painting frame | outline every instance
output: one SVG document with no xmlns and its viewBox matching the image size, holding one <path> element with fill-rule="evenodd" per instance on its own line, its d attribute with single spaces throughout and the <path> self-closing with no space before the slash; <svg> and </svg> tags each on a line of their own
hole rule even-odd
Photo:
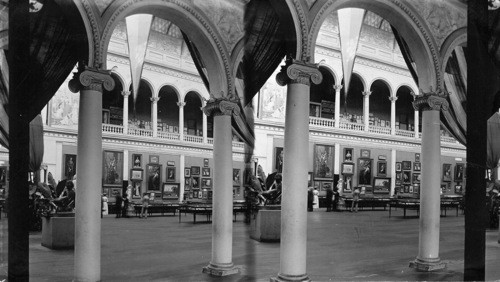
<svg viewBox="0 0 500 282">
<path fill-rule="evenodd" d="M 144 173 L 143 169 L 132 168 L 130 171 L 130 180 L 135 181 L 142 181 L 143 179 Z"/>
<path fill-rule="evenodd" d="M 200 166 L 191 166 L 191 176 L 196 176 L 200 175 Z"/>
<path fill-rule="evenodd" d="M 185 167 L 184 170 L 184 177 L 188 178 L 191 177 L 191 168 L 189 167 Z"/>
<path fill-rule="evenodd" d="M 123 178 L 123 152 L 117 151 L 113 151 L 103 150 L 103 165 L 102 172 L 103 170 L 102 179 L 103 187 L 121 187 Z"/>
<path fill-rule="evenodd" d="M 204 163 L 204 167 L 209 167 L 209 159 L 207 158 L 205 158 L 203 162 Z"/>
<path fill-rule="evenodd" d="M 420 153 L 415 153 L 415 162 L 420 162 Z"/>
<path fill-rule="evenodd" d="M 352 193 L 353 189 L 352 181 L 353 177 L 351 175 L 347 175 L 344 179 L 342 187 L 343 193 Z"/>
<path fill-rule="evenodd" d="M 360 158 L 370 158 L 371 152 L 369 149 L 360 149 Z"/>
<path fill-rule="evenodd" d="M 202 178 L 201 180 L 202 184 L 201 182 L 201 188 L 212 188 L 213 184 L 212 186 L 212 178 Z"/>
<path fill-rule="evenodd" d="M 463 194 L 463 186 L 461 185 L 455 185 L 455 189 L 454 190 L 455 194 Z"/>
<path fill-rule="evenodd" d="M 413 171 L 421 171 L 421 163 L 419 162 L 414 162 L 413 165 Z"/>
<path fill-rule="evenodd" d="M 413 173 L 412 176 L 412 183 L 417 184 L 421 183 L 420 182 L 420 178 L 421 174 L 419 173 Z"/>
<path fill-rule="evenodd" d="M 405 184 L 411 184 L 412 179 L 412 175 L 411 171 L 405 170 L 402 173 L 402 183 Z"/>
<path fill-rule="evenodd" d="M 396 162 L 396 167 L 395 171 L 397 172 L 401 172 L 402 170 L 402 163 L 400 162 Z"/>
<path fill-rule="evenodd" d="M 344 148 L 344 162 L 349 162 L 353 163 L 353 148 Z"/>
<path fill-rule="evenodd" d="M 211 169 L 208 167 L 203 167 L 202 170 L 202 176 L 205 177 L 210 177 L 211 175 Z"/>
<path fill-rule="evenodd" d="M 194 189 L 199 189 L 200 187 L 200 177 L 198 176 L 192 176 L 191 179 L 191 187 Z"/>
<path fill-rule="evenodd" d="M 333 180 L 334 174 L 334 157 L 335 147 L 331 145 L 315 144 L 314 148 L 314 152 L 313 171 L 314 180 L 322 180 L 326 181 Z"/>
<path fill-rule="evenodd" d="M 345 175 L 350 174 L 350 175 L 354 174 L 355 164 L 352 162 L 345 162 L 341 164 L 343 165 L 342 166 L 341 173 Z"/>
<path fill-rule="evenodd" d="M 463 163 L 456 163 L 455 167 L 454 176 L 455 182 L 462 182 L 464 178 L 464 172 L 465 164 Z"/>
<path fill-rule="evenodd" d="M 66 179 L 71 180 L 73 179 L 74 175 L 76 175 L 77 163 L 77 155 L 75 154 L 65 154 L 64 171 L 64 177 L 65 175 Z"/>
<path fill-rule="evenodd" d="M 149 163 L 152 164 L 159 164 L 159 155 L 149 155 Z"/>
<path fill-rule="evenodd" d="M 452 180 L 452 176 L 451 169 L 452 165 L 448 163 L 443 163 L 442 168 L 442 181 L 445 182 L 451 182 Z"/>
<path fill-rule="evenodd" d="M 175 166 L 175 161 L 167 161 L 167 166 Z"/>
<path fill-rule="evenodd" d="M 161 192 L 161 174 L 162 164 L 157 164 L 151 163 L 146 165 L 147 182 L 146 183 L 147 192 Z"/>
<path fill-rule="evenodd" d="M 132 154 L 132 167 L 135 168 L 142 168 L 142 154 Z"/>
<path fill-rule="evenodd" d="M 171 166 L 167 166 L 166 169 L 166 178 L 165 182 L 176 182 L 176 167 Z"/>
<path fill-rule="evenodd" d="M 180 183 L 168 183 L 164 182 L 162 186 L 162 199 L 170 200 L 179 199 Z"/>
<path fill-rule="evenodd" d="M 372 170 L 372 159 L 368 158 L 358 158 L 358 185 L 372 186 L 372 176 L 373 175 Z"/>
<path fill-rule="evenodd" d="M 402 161 L 402 168 L 403 172 L 405 170 L 411 170 L 412 168 L 411 164 L 413 163 L 410 161 Z"/>
<path fill-rule="evenodd" d="M 138 199 L 142 198 L 142 180 L 140 181 L 136 180 L 132 180 L 132 198 L 134 199 Z"/>
<path fill-rule="evenodd" d="M 391 185 L 391 178 L 389 177 L 374 177 L 373 180 L 373 193 L 376 194 L 388 194 L 390 193 Z"/>
<path fill-rule="evenodd" d="M 282 173 L 284 157 L 284 148 L 282 147 L 276 147 L 275 150 L 275 168 L 278 173 Z"/>
<path fill-rule="evenodd" d="M 241 169 L 233 168 L 233 186 L 240 186 L 241 182 Z"/>
<path fill-rule="evenodd" d="M 386 177 L 387 175 L 387 161 L 378 161 L 377 164 L 377 176 L 380 177 Z"/>
</svg>

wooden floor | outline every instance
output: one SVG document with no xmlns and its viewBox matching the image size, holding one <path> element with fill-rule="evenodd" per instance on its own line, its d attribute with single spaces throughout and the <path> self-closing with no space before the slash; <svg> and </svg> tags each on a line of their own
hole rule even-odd
<svg viewBox="0 0 500 282">
<path fill-rule="evenodd" d="M 338 213 L 322 211 L 308 212 L 308 239 L 307 272 L 312 281 L 414 281 L 418 280 L 455 281 L 463 279 L 463 265 L 464 215 L 441 217 L 440 257 L 447 263 L 447 269 L 434 273 L 417 272 L 407 266 L 418 254 L 418 232 L 419 218 L 410 211 L 405 219 L 402 210 L 393 211 L 390 219 L 387 211 L 361 211 L 357 213 L 344 212 Z M 177 216 L 151 217 L 147 219 L 105 217 L 102 221 L 102 281 L 267 281 L 279 271 L 279 243 L 260 243 L 249 238 L 248 226 L 244 224 L 240 214 L 233 228 L 233 262 L 242 268 L 240 274 L 222 278 L 211 277 L 201 272 L 203 266 L 207 265 L 211 257 L 211 223 L 194 223 L 188 214 L 180 224 Z M 73 251 L 53 251 L 41 246 L 41 233 L 33 233 L 30 237 L 30 281 L 71 281 L 73 273 Z M 486 232 L 487 253 L 486 280 L 500 280 L 500 246 L 497 242 L 498 234 L 498 230 Z M 2 218 L 0 224 L 3 229 L 1 236 L 0 279 L 6 274 L 6 219 Z"/>
</svg>

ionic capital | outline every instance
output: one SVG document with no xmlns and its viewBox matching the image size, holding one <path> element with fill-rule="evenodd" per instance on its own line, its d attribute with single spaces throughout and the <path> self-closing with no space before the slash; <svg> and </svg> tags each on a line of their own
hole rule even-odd
<svg viewBox="0 0 500 282">
<path fill-rule="evenodd" d="M 441 90 L 435 92 L 423 93 L 423 95 L 416 96 L 414 103 L 413 101 L 413 106 L 415 110 L 430 111 L 428 110 L 441 111 L 439 110 L 447 111 L 449 108 L 449 104 L 446 98 L 448 94 Z"/>
<path fill-rule="evenodd" d="M 103 93 L 103 88 L 109 91 L 113 90 L 115 83 L 111 76 L 111 72 L 106 70 L 101 70 L 85 66 L 77 72 L 76 72 L 71 80 L 68 85 L 70 90 L 75 93 L 79 92 L 81 90 L 92 90 L 97 91 Z"/>
<path fill-rule="evenodd" d="M 362 94 L 363 96 L 368 97 L 373 93 L 370 91 L 363 91 Z"/>
<path fill-rule="evenodd" d="M 177 102 L 177 105 L 181 108 L 185 106 L 186 104 L 186 102 Z"/>
<path fill-rule="evenodd" d="M 156 104 L 160 99 L 160 97 L 150 97 L 151 102 L 154 104 Z"/>
<path fill-rule="evenodd" d="M 343 87 L 343 85 L 333 85 L 333 87 L 335 90 L 336 91 L 340 91 Z"/>
<path fill-rule="evenodd" d="M 128 98 L 130 96 L 131 92 L 132 91 L 122 91 L 121 94 L 124 98 Z"/>
<path fill-rule="evenodd" d="M 233 114 L 235 115 L 239 115 L 240 113 L 240 109 L 237 103 L 232 102 L 226 99 L 215 99 L 217 100 L 212 100 L 207 102 L 207 103 L 202 109 L 204 113 L 208 116 L 214 116 L 227 115 L 232 116 Z"/>
<path fill-rule="evenodd" d="M 389 96 L 388 99 L 393 103 L 395 103 L 397 101 L 398 97 L 396 96 Z"/>
<path fill-rule="evenodd" d="M 281 71 L 277 74 L 276 79 L 277 83 L 281 86 L 284 86 L 288 84 L 299 84 L 310 85 L 311 81 L 315 84 L 320 84 L 322 80 L 322 74 L 318 69 L 318 65 L 305 62 L 289 58 L 286 62 L 286 66 L 282 66 Z"/>
</svg>

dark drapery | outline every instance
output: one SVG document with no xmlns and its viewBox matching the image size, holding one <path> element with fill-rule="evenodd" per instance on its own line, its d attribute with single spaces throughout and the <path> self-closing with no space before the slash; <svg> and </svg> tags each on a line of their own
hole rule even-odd
<svg viewBox="0 0 500 282">
<path fill-rule="evenodd" d="M 498 113 L 493 114 L 489 120 L 488 118 L 487 129 L 487 168 L 490 169 L 496 168 L 500 159 L 500 113 L 496 112 Z"/>
<path fill-rule="evenodd" d="M 29 171 L 34 172 L 39 171 L 43 158 L 44 152 L 43 129 L 43 123 L 41 115 L 37 115 L 30 123 L 30 127 L 29 131 L 30 137 L 29 141 L 30 153 L 30 158 Z"/>
</svg>

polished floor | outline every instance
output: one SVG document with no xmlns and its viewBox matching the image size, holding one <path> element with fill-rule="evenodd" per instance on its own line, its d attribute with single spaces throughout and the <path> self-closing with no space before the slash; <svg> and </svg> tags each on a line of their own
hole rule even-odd
<svg viewBox="0 0 500 282">
<path fill-rule="evenodd" d="M 441 219 L 440 256 L 447 264 L 447 269 L 432 273 L 424 273 L 408 268 L 408 263 L 417 255 L 419 218 L 410 211 L 405 219 L 402 210 L 393 211 L 391 218 L 387 211 L 371 211 L 328 213 L 321 210 L 308 213 L 307 272 L 312 281 L 457 281 L 463 279 L 463 260 L 464 216 L 451 213 Z M 191 215 L 183 216 L 181 224 L 176 216 L 156 216 L 146 219 L 105 217 L 102 221 L 102 281 L 267 281 L 279 271 L 279 243 L 263 243 L 250 239 L 248 225 L 244 225 L 241 214 L 234 223 L 233 262 L 242 269 L 239 274 L 222 278 L 210 277 L 200 271 L 209 262 L 211 255 L 211 224 L 202 222 L 204 217 L 199 217 L 200 222 L 193 224 Z M 55 251 L 41 246 L 41 233 L 33 233 L 30 237 L 30 281 L 71 281 L 73 270 L 73 250 Z M 500 246 L 497 242 L 498 230 L 490 230 L 486 232 L 487 281 L 500 279 Z M 6 219 L 2 218 L 0 222 L 2 230 L 2 250 L 1 276 L 5 275 Z"/>
</svg>

